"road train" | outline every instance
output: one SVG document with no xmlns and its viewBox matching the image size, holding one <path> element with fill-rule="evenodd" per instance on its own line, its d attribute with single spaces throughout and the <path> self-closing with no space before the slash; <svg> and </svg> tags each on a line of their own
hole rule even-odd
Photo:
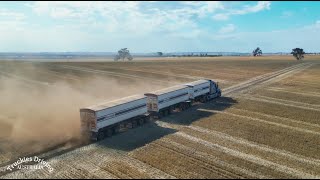
<svg viewBox="0 0 320 180">
<path fill-rule="evenodd" d="M 206 102 L 214 98 L 221 96 L 221 91 L 217 83 L 211 80 L 204 79 L 180 85 L 175 86 L 160 90 L 139 95 L 135 95 L 85 108 L 80 108 L 81 130 L 81 134 L 87 138 L 96 141 L 104 139 L 105 137 L 109 137 L 121 131 L 121 129 L 131 126 L 131 128 L 142 125 L 152 118 L 160 118 L 172 113 L 177 108 L 182 111 L 192 106 L 192 102 Z"/>
</svg>

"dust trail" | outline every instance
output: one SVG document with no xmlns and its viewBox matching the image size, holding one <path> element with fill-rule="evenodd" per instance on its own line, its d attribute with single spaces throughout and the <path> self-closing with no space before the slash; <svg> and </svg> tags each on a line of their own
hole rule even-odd
<svg viewBox="0 0 320 180">
<path fill-rule="evenodd" d="M 63 78 L 54 80 L 49 86 L 43 86 L 34 79 L 40 76 L 37 72 L 37 66 L 32 72 L 27 68 L 17 64 L 14 69 L 9 70 L 4 68 L 0 71 L 9 75 L 0 78 L 0 147 L 5 147 L 2 143 L 3 137 L 15 150 L 8 148 L 4 149 L 7 151 L 13 151 L 34 152 L 54 145 L 70 139 L 79 139 L 80 121 L 79 109 L 99 103 L 135 94 L 142 94 L 147 91 L 155 90 L 159 88 L 163 88 L 165 85 L 151 85 L 143 81 L 129 81 L 123 82 L 118 79 L 107 77 L 100 77 L 92 76 L 82 79 L 80 83 L 76 86 L 69 83 Z M 49 75 L 41 78 L 44 79 L 54 77 Z M 24 79 L 16 78 L 17 74 Z M 30 85 L 28 88 L 24 85 Z"/>
<path fill-rule="evenodd" d="M 79 129 L 80 125 L 79 120 L 79 108 L 87 104 L 94 103 L 98 100 L 92 96 L 83 94 L 76 91 L 66 84 L 62 82 L 58 83 L 54 86 L 29 89 L 24 88 L 18 80 L 9 78 L 0 80 L 0 93 L 1 99 L 0 103 L 1 115 L 8 118 L 1 118 L 0 125 L 5 123 L 10 127 L 5 136 L 7 136 L 13 144 L 28 144 L 29 141 L 34 147 L 28 145 L 26 148 L 42 149 L 38 146 L 48 145 L 48 142 L 56 142 L 78 136 Z"/>
<path fill-rule="evenodd" d="M 74 66 L 62 65 L 64 66 L 60 66 L 63 68 L 75 70 L 87 72 L 97 73 L 102 74 L 107 74 L 115 76 L 124 77 L 134 79 L 138 79 L 151 80 L 151 82 L 149 83 L 156 84 L 163 83 L 170 84 L 171 82 L 160 80 L 159 80 L 152 78 L 145 77 L 134 75 L 129 74 L 121 73 L 112 72 L 104 70 L 98 70 L 86 68 L 78 67 Z"/>
</svg>

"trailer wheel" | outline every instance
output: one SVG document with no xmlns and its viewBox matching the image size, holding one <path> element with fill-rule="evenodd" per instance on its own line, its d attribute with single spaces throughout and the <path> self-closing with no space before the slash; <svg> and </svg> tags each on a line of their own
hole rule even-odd
<svg viewBox="0 0 320 180">
<path fill-rule="evenodd" d="M 183 111 L 183 103 L 182 105 L 180 102 L 178 110 L 179 109 L 181 111 Z"/>
<path fill-rule="evenodd" d="M 113 128 L 113 133 L 116 134 L 120 132 L 120 128 L 121 129 L 119 124 L 114 127 Z"/>
<path fill-rule="evenodd" d="M 181 106 L 181 111 L 183 111 L 187 109 L 187 104 L 186 103 L 182 103 Z"/>
<path fill-rule="evenodd" d="M 137 120 L 133 120 L 132 123 L 132 128 L 136 128 L 138 124 Z"/>
<path fill-rule="evenodd" d="M 184 111 L 184 105 L 182 103 L 179 108 L 181 110 L 179 111 Z"/>
<path fill-rule="evenodd" d="M 138 121 L 138 125 L 142 126 L 143 125 L 145 120 L 142 118 L 141 117 Z"/>
<path fill-rule="evenodd" d="M 191 102 L 187 103 L 187 108 L 188 110 L 191 106 Z"/>
<path fill-rule="evenodd" d="M 107 137 L 111 137 L 113 133 L 113 130 L 111 129 L 107 129 L 106 134 Z"/>
<path fill-rule="evenodd" d="M 209 99 L 209 96 L 204 96 L 204 100 L 203 100 L 205 104 Z"/>
<path fill-rule="evenodd" d="M 172 114 L 174 109 L 173 105 L 172 107 L 171 105 L 168 111 L 168 114 Z"/>
<path fill-rule="evenodd" d="M 169 112 L 168 111 L 170 110 L 164 110 L 163 114 L 164 112 L 164 116 L 168 116 Z"/>
<path fill-rule="evenodd" d="M 159 112 L 158 113 L 158 119 L 161 119 L 163 116 L 163 112 L 161 111 Z"/>
<path fill-rule="evenodd" d="M 117 130 L 116 127 L 113 127 L 112 130 L 113 134 L 117 134 Z"/>
<path fill-rule="evenodd" d="M 143 123 L 145 124 L 146 123 L 150 123 L 152 120 L 152 116 L 147 116 L 143 118 Z"/>
<path fill-rule="evenodd" d="M 98 138 L 97 136 L 98 141 L 100 141 L 104 139 L 105 137 L 105 133 L 103 131 L 99 131 L 98 134 Z"/>
</svg>

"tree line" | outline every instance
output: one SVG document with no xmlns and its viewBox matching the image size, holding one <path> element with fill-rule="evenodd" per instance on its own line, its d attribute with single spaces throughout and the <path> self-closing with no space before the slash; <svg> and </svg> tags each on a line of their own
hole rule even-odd
<svg viewBox="0 0 320 180">
<path fill-rule="evenodd" d="M 121 59 L 123 60 L 127 58 L 130 62 L 133 58 L 128 49 L 126 48 L 124 48 L 119 50 L 117 55 L 115 56 L 114 60 L 117 61 Z M 304 54 L 306 54 L 302 48 L 294 48 L 290 54 L 292 54 L 296 59 L 300 61 L 301 60 L 304 58 Z M 195 54 L 191 53 L 192 54 L 182 55 L 171 55 L 174 57 L 214 57 L 223 56 L 221 55 L 209 55 L 206 53 Z M 258 56 L 262 56 L 262 51 L 259 46 L 252 51 L 252 55 L 255 57 Z M 157 52 L 157 55 L 161 57 L 162 55 L 163 57 L 163 52 Z"/>
</svg>

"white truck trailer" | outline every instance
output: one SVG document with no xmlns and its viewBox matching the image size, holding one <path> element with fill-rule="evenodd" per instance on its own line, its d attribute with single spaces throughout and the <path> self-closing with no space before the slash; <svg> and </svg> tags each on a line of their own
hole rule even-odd
<svg viewBox="0 0 320 180">
<path fill-rule="evenodd" d="M 81 125 L 82 134 L 94 140 L 100 140 L 107 136 L 108 137 L 115 133 L 119 132 L 121 126 L 131 124 L 133 127 L 145 123 L 149 118 L 151 116 L 160 118 L 169 114 L 175 109 L 178 108 L 183 111 L 192 105 L 192 101 L 198 101 L 205 102 L 211 99 L 221 96 L 221 91 L 218 86 L 218 84 L 211 80 L 199 80 L 193 82 L 164 89 L 141 95 L 132 96 L 86 108 L 80 109 Z"/>
<path fill-rule="evenodd" d="M 126 125 L 130 123 L 132 126 L 141 125 L 146 122 L 148 118 L 147 107 L 147 96 L 139 95 L 132 96 L 113 101 L 108 102 L 94 106 L 89 107 L 80 109 L 81 123 L 81 130 L 83 135 L 89 137 L 93 140 L 100 140 L 110 136 L 115 133 L 119 132 L 121 126 Z"/>
<path fill-rule="evenodd" d="M 161 117 L 169 114 L 176 108 L 180 108 L 183 110 L 191 106 L 191 102 L 189 97 L 190 93 L 190 89 L 188 86 L 182 85 L 177 85 L 179 86 L 175 86 L 168 88 L 144 94 L 147 98 L 147 107 L 149 112 L 152 117 L 156 117 L 161 118 Z"/>
<path fill-rule="evenodd" d="M 196 81 L 185 84 L 187 86 L 190 88 L 190 99 L 192 99 L 194 101 L 206 102 L 211 99 L 222 96 L 221 95 L 221 91 L 218 86 L 218 84 L 211 80 L 200 80 Z"/>
</svg>

